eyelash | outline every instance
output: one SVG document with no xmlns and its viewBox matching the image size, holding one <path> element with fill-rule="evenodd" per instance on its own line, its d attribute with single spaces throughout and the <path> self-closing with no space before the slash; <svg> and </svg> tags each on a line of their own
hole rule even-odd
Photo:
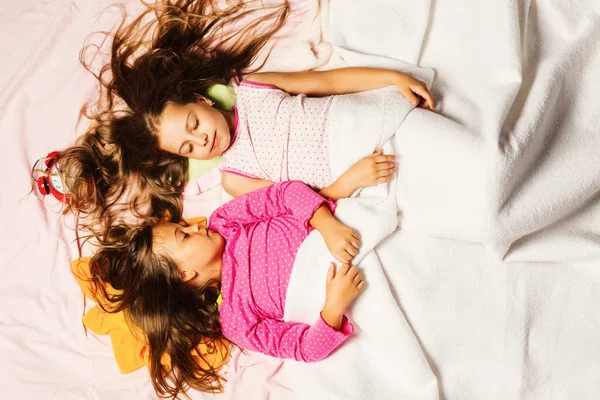
<svg viewBox="0 0 600 400">
<path fill-rule="evenodd" d="M 199 120 L 197 117 L 195 120 L 195 124 L 193 129 L 191 130 L 194 131 L 198 128 L 199 124 Z M 186 153 L 187 154 L 189 154 L 193 152 L 193 146 L 194 145 L 190 144 Z"/>
</svg>

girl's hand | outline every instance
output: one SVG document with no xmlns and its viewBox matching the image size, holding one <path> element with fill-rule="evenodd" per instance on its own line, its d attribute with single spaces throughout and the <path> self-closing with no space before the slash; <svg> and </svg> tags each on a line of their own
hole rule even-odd
<svg viewBox="0 0 600 400">
<path fill-rule="evenodd" d="M 434 101 L 432 96 L 424 82 L 420 81 L 409 75 L 402 73 L 398 73 L 398 76 L 396 85 L 401 94 L 413 105 L 419 107 L 428 108 L 432 111 L 435 111 Z"/>
<path fill-rule="evenodd" d="M 393 179 L 393 176 L 396 170 L 396 164 L 394 155 L 383 155 L 380 148 L 371 155 L 360 160 L 353 165 L 338 178 L 339 184 L 346 188 L 347 198 L 358 188 L 373 186 L 382 183 L 388 182 Z"/>
<path fill-rule="evenodd" d="M 323 237 L 330 252 L 334 258 L 343 263 L 350 262 L 355 255 L 357 254 L 360 247 L 360 241 L 358 233 L 349 227 L 338 221 L 335 217 L 332 216 L 329 222 L 318 228 L 319 231 Z"/>
<path fill-rule="evenodd" d="M 348 264 L 343 264 L 336 273 L 335 263 L 331 263 L 328 271 L 326 283 L 326 298 L 322 313 L 322 317 L 326 323 L 339 331 L 344 311 L 356 297 L 364 289 L 366 285 L 356 266 L 351 266 Z"/>
</svg>

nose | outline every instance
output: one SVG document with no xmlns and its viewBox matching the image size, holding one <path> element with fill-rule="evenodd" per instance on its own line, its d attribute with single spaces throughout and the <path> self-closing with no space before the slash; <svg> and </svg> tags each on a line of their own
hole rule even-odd
<svg viewBox="0 0 600 400">
<path fill-rule="evenodd" d="M 208 135 L 205 133 L 203 133 L 199 135 L 198 134 L 195 138 L 195 142 L 196 140 L 197 144 L 203 147 L 207 146 L 209 141 Z"/>
<path fill-rule="evenodd" d="M 203 225 L 200 225 L 200 222 L 199 224 L 195 224 L 196 228 L 196 232 L 208 236 L 208 228 Z"/>
<path fill-rule="evenodd" d="M 190 234 L 191 233 L 196 233 L 200 232 L 203 228 L 199 226 L 201 225 L 199 223 L 197 224 L 193 224 L 183 228 L 182 230 L 186 233 Z"/>
<path fill-rule="evenodd" d="M 204 229 L 200 224 L 201 223 L 197 223 L 193 225 L 194 227 L 195 232 L 199 233 L 200 232 Z"/>
</svg>

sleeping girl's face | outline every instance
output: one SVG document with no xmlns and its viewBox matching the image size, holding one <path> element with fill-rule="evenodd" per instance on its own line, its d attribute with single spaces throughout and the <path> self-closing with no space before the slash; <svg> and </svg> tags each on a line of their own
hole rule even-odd
<svg viewBox="0 0 600 400">
<path fill-rule="evenodd" d="M 225 243 L 224 238 L 218 233 L 195 224 L 186 227 L 173 223 L 161 223 L 153 229 L 153 239 L 156 251 L 165 252 L 174 259 L 184 282 L 189 282 L 196 286 L 202 286 L 211 279 L 220 280 L 221 276 L 222 255 Z"/>
<path fill-rule="evenodd" d="M 165 151 L 187 157 L 203 160 L 211 159 L 220 155 L 229 147 L 231 139 L 231 133 L 234 123 L 233 113 L 222 111 L 213 107 L 213 102 L 202 96 L 198 96 L 198 101 L 182 105 L 171 103 L 167 104 L 162 114 L 158 125 L 159 147 Z"/>
</svg>

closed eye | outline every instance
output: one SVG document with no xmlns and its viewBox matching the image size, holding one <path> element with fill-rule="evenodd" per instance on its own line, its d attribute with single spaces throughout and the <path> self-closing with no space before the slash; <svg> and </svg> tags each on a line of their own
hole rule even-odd
<svg viewBox="0 0 600 400">
<path fill-rule="evenodd" d="M 180 146 L 179 153 L 180 155 L 184 155 L 192 153 L 193 149 L 193 144 L 189 142 L 185 142 Z"/>
</svg>

